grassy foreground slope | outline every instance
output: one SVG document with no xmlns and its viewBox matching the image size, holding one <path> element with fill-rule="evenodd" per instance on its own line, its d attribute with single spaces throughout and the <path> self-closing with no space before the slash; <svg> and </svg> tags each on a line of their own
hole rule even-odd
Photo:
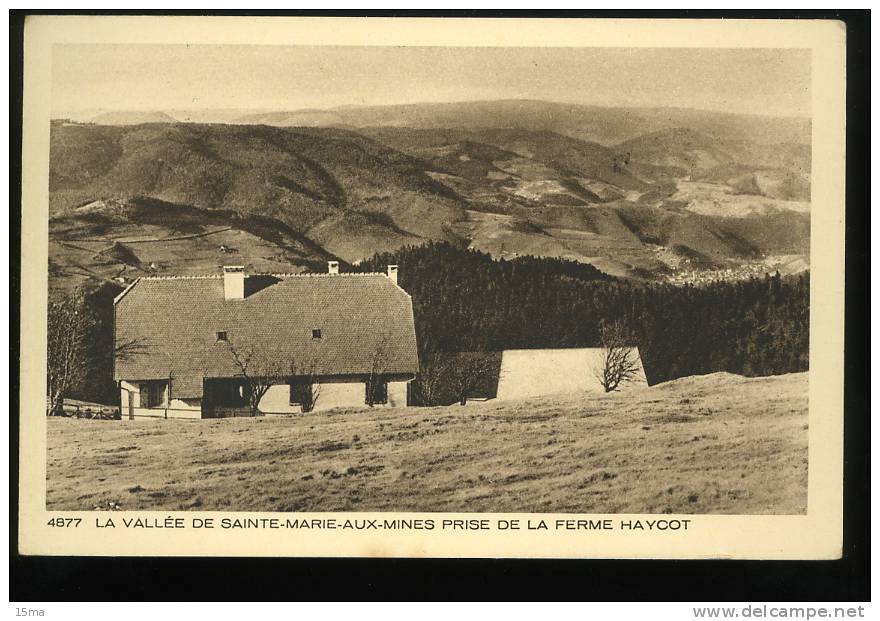
<svg viewBox="0 0 880 621">
<path fill-rule="evenodd" d="M 568 396 L 536 401 L 397 410 L 341 411 L 281 419 L 233 419 L 213 421 L 138 421 L 130 422 L 48 419 L 48 509 L 87 510 L 117 502 L 122 510 L 385 511 L 709 513 L 776 514 L 805 513 L 807 502 L 807 373 L 749 379 L 722 373 L 678 380 L 613 396 Z"/>
</svg>

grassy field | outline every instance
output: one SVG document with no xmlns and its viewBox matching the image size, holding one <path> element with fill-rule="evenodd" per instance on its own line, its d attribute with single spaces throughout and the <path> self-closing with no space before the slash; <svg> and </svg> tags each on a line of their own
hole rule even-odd
<svg viewBox="0 0 880 621">
<path fill-rule="evenodd" d="M 751 379 L 725 374 L 694 377 L 611 396 L 566 396 L 537 401 L 394 410 L 341 411 L 284 418 L 236 419 L 209 421 L 102 421 L 48 419 L 48 509 L 90 510 L 115 503 L 124 510 L 383 511 L 717 513 L 804 514 L 807 501 L 807 373 Z"/>
</svg>

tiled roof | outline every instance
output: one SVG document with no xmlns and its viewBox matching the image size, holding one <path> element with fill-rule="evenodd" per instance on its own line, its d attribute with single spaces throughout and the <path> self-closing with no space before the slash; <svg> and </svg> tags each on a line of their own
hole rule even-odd
<svg viewBox="0 0 880 621">
<path fill-rule="evenodd" d="M 225 301 L 223 279 L 219 276 L 141 279 L 116 298 L 114 336 L 117 347 L 129 342 L 128 351 L 115 359 L 114 379 L 138 380 L 171 378 L 173 398 L 201 397 L 201 378 L 240 376 L 230 349 L 252 354 L 256 366 L 276 365 L 285 368 L 307 368 L 317 375 L 364 375 L 374 371 L 389 374 L 415 374 L 419 368 L 411 298 L 383 274 L 343 274 L 335 275 L 257 275 L 247 277 L 245 299 Z M 228 342 L 218 341 L 217 332 L 227 332 Z M 321 339 L 313 338 L 313 330 L 321 330 Z"/>
</svg>

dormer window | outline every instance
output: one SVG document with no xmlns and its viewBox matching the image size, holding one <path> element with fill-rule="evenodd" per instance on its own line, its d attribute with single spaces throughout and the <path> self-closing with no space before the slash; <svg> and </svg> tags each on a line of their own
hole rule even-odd
<svg viewBox="0 0 880 621">
<path fill-rule="evenodd" d="M 312 338 L 315 339 L 321 339 L 322 337 L 322 333 L 321 329 L 313 329 L 312 332 Z"/>
<path fill-rule="evenodd" d="M 220 331 L 216 332 L 216 338 L 218 342 L 223 341 L 228 341 L 228 335 L 226 331 Z"/>
</svg>

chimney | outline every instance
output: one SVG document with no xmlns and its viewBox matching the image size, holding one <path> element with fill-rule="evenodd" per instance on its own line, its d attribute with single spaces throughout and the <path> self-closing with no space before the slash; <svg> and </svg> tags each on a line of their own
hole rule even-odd
<svg viewBox="0 0 880 621">
<path fill-rule="evenodd" d="M 328 274 L 334 275 L 339 273 L 339 261 L 328 261 Z"/>
<path fill-rule="evenodd" d="M 239 300 L 244 298 L 244 287 L 245 279 L 244 266 L 223 266 L 224 292 L 226 300 Z"/>
<path fill-rule="evenodd" d="M 387 275 L 390 280 L 396 285 L 398 284 L 398 265 L 387 265 Z"/>
</svg>

